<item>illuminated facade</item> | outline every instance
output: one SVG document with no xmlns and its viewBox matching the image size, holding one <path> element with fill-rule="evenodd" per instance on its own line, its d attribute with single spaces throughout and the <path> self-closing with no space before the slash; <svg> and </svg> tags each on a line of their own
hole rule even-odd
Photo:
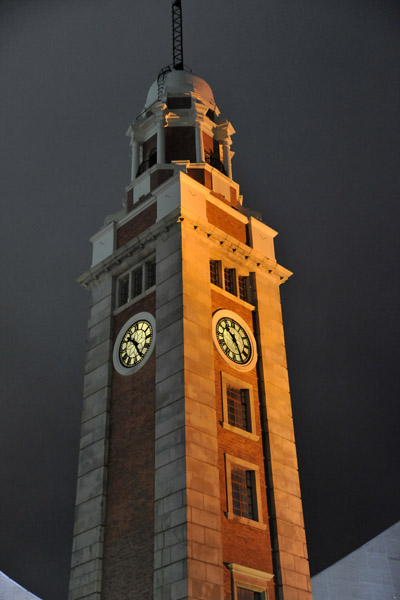
<svg viewBox="0 0 400 600">
<path fill-rule="evenodd" d="M 91 295 L 70 592 L 70 600 L 201 599 L 311 599 L 310 584 L 286 364 L 279 287 L 291 274 L 275 261 L 274 231 L 243 208 L 238 184 L 232 179 L 231 123 L 222 117 L 207 82 L 179 68 L 162 72 L 149 91 L 143 111 L 128 129 L 132 150 L 131 183 L 127 186 L 123 210 L 108 219 L 93 239 L 93 264 L 80 279 Z"/>
</svg>

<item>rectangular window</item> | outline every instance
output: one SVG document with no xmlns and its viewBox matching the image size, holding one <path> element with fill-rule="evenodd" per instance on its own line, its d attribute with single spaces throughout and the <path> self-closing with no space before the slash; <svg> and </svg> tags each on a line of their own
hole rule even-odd
<svg viewBox="0 0 400 600">
<path fill-rule="evenodd" d="M 220 261 L 210 259 L 210 279 L 211 283 L 220 287 L 222 287 L 221 277 L 220 274 L 221 270 L 220 265 L 221 265 Z"/>
<path fill-rule="evenodd" d="M 247 302 L 248 302 L 248 295 L 249 297 L 248 290 L 248 277 L 246 276 L 239 275 L 238 279 L 239 289 L 239 297 L 243 300 Z"/>
<path fill-rule="evenodd" d="M 132 272 L 132 297 L 134 298 L 142 293 L 143 289 L 143 271 L 142 267 L 139 267 Z"/>
<path fill-rule="evenodd" d="M 246 431 L 251 431 L 250 406 L 249 389 L 241 389 L 228 385 L 227 388 L 227 401 L 228 423 L 234 427 L 237 427 Z"/>
<path fill-rule="evenodd" d="M 239 587 L 237 587 L 236 592 L 237 590 L 236 599 L 239 600 L 261 600 L 262 597 L 260 593 L 247 589 Z"/>
<path fill-rule="evenodd" d="M 252 520 L 257 520 L 257 515 L 256 504 L 254 501 L 255 487 L 254 472 L 233 464 L 231 472 L 232 498 L 232 504 L 233 514 Z"/>
<path fill-rule="evenodd" d="M 231 268 L 225 268 L 224 271 L 224 276 L 225 290 L 230 293 L 236 295 L 236 270 Z"/>
<path fill-rule="evenodd" d="M 119 306 L 123 306 L 125 304 L 129 301 L 129 275 L 127 275 L 127 276 L 120 280 L 119 283 Z"/>
<path fill-rule="evenodd" d="M 146 263 L 147 276 L 146 289 L 147 289 L 155 285 L 156 281 L 156 263 L 154 259 L 153 260 Z"/>
</svg>

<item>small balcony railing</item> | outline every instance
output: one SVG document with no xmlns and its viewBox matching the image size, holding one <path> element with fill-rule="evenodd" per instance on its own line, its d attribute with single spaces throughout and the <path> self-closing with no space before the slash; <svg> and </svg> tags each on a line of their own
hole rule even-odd
<svg viewBox="0 0 400 600">
<path fill-rule="evenodd" d="M 221 172 L 226 175 L 226 172 L 223 164 L 221 160 L 215 155 L 211 153 L 207 152 L 205 154 L 205 162 L 209 164 L 213 167 L 217 169 Z"/>
</svg>

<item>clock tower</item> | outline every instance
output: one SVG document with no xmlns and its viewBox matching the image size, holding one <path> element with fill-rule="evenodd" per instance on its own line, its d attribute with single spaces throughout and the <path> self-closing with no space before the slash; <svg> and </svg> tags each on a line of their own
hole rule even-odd
<svg viewBox="0 0 400 600">
<path fill-rule="evenodd" d="M 70 587 L 70 600 L 167 600 L 189 599 L 242 600 L 311 600 L 311 593 L 286 363 L 279 287 L 292 274 L 275 261 L 274 231 L 243 206 L 238 184 L 233 180 L 231 138 L 235 130 L 219 109 L 207 82 L 183 68 L 183 61 L 174 60 L 175 67 L 162 70 L 150 89 L 142 111 L 128 129 L 132 152 L 131 182 L 126 188 L 122 211 L 107 218 L 103 228 L 92 237 L 93 257 L 91 268 L 78 279 L 91 294 Z"/>
</svg>

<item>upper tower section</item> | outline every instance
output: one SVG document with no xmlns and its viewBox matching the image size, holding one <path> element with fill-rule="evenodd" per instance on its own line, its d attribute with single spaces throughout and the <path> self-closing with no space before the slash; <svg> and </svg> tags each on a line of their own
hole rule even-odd
<svg viewBox="0 0 400 600">
<path fill-rule="evenodd" d="M 129 126 L 127 134 L 131 138 L 132 156 L 131 181 L 134 185 L 151 168 L 153 173 L 158 170 L 164 171 L 163 175 L 159 174 L 157 178 L 162 182 L 166 176 L 165 170 L 172 167 L 171 163 L 186 164 L 187 173 L 201 183 L 236 207 L 239 202 L 237 186 L 232 187 L 232 165 L 231 136 L 235 132 L 229 121 L 223 118 L 215 102 L 211 88 L 203 79 L 187 70 L 168 67 L 161 70 L 156 81 L 150 87 L 143 110 L 137 118 Z M 229 187 L 228 193 L 223 193 L 224 183 Z"/>
</svg>

